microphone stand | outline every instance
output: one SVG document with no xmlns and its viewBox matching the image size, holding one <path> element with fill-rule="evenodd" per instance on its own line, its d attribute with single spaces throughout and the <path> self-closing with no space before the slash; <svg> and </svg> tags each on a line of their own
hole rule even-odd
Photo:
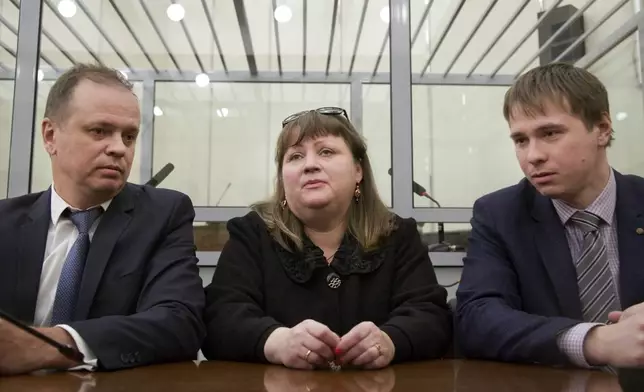
<svg viewBox="0 0 644 392">
<path fill-rule="evenodd" d="M 427 246 L 430 252 L 449 252 L 464 251 L 464 247 L 457 245 L 453 245 L 445 241 L 444 222 L 437 222 L 438 230 L 438 243 Z M 438 201 L 429 195 L 426 191 L 423 191 L 418 194 L 429 199 L 433 202 L 440 208 L 443 208 Z"/>
<path fill-rule="evenodd" d="M 437 222 L 438 230 L 438 243 L 442 245 L 445 241 L 444 224 L 443 222 Z M 440 208 L 442 208 L 439 202 L 428 194 L 428 193 L 424 191 L 420 193 L 420 195 L 429 199 L 433 202 Z"/>
</svg>

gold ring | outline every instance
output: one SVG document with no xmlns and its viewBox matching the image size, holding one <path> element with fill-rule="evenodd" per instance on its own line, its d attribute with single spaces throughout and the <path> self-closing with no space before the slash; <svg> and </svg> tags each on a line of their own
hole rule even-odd
<svg viewBox="0 0 644 392">
<path fill-rule="evenodd" d="M 309 355 L 311 354 L 311 350 L 308 350 L 305 356 L 305 361 L 308 362 Z"/>
<path fill-rule="evenodd" d="M 376 344 L 373 346 L 377 349 L 379 356 L 383 356 L 383 352 L 381 347 L 380 344 Z"/>
</svg>

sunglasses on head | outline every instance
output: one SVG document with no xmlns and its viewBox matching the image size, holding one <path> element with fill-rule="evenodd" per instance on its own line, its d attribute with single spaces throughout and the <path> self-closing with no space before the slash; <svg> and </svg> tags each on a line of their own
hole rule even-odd
<svg viewBox="0 0 644 392">
<path fill-rule="evenodd" d="M 320 114 L 326 115 L 343 116 L 348 120 L 348 116 L 346 110 L 342 108 L 336 107 L 324 107 L 312 110 Z M 283 127 L 295 120 L 301 116 L 311 111 L 310 109 L 306 111 L 302 111 L 291 115 L 286 118 L 282 121 L 282 127 Z"/>
</svg>

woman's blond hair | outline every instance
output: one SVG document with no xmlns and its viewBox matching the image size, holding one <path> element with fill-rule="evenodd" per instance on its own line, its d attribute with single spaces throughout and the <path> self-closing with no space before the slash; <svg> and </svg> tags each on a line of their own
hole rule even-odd
<svg viewBox="0 0 644 392">
<path fill-rule="evenodd" d="M 371 166 L 366 150 L 366 143 L 350 122 L 344 116 L 320 114 L 314 111 L 309 111 L 286 125 L 279 135 L 276 148 L 275 161 L 277 167 L 276 184 L 274 194 L 266 200 L 250 206 L 264 221 L 275 240 L 284 248 L 294 252 L 292 243 L 298 251 L 303 249 L 303 224 L 288 208 L 283 206 L 285 195 L 282 174 L 284 156 L 289 148 L 300 143 L 304 140 L 329 135 L 340 137 L 346 142 L 356 163 L 361 165 L 363 177 L 359 187 L 361 193 L 357 202 L 351 201 L 348 213 L 348 233 L 354 237 L 366 251 L 377 248 L 382 238 L 389 235 L 394 228 L 394 216 L 388 209 L 379 196 L 376 186 Z"/>
</svg>

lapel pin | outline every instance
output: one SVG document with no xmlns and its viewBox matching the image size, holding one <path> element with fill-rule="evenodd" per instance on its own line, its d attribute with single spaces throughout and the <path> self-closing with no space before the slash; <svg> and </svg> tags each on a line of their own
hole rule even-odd
<svg viewBox="0 0 644 392">
<path fill-rule="evenodd" d="M 639 236 L 640 235 L 644 234 L 644 229 L 640 227 L 639 226 L 636 230 L 636 232 Z"/>
</svg>

